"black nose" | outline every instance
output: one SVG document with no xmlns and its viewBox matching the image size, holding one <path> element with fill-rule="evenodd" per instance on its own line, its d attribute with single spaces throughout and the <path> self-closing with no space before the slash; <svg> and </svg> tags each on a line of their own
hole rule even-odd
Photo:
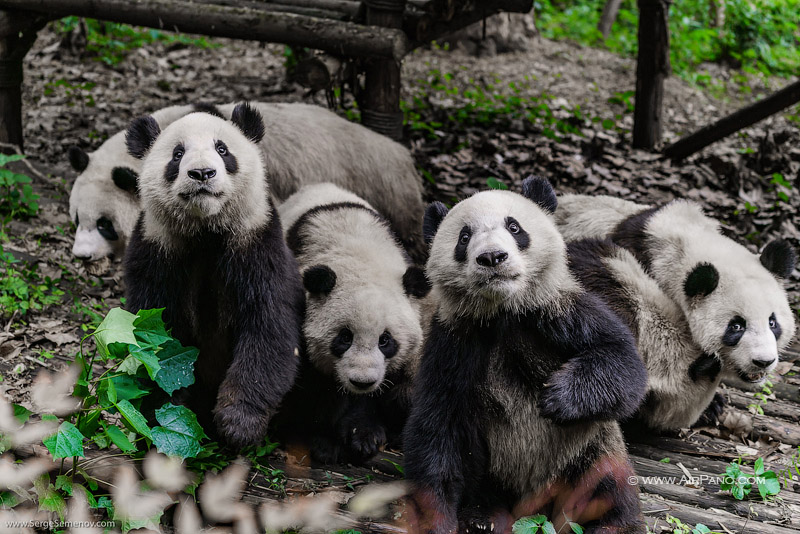
<svg viewBox="0 0 800 534">
<path fill-rule="evenodd" d="M 772 360 L 760 360 L 754 359 L 753 358 L 752 363 L 758 367 L 762 368 L 766 368 L 773 364 L 775 361 L 774 357 Z"/>
<path fill-rule="evenodd" d="M 76 258 L 80 260 L 87 260 L 91 259 L 91 255 L 75 255 Z"/>
<path fill-rule="evenodd" d="M 479 255 L 476 259 L 477 263 L 482 266 L 487 267 L 494 267 L 505 261 L 509 255 L 505 252 L 501 251 L 496 251 L 494 252 L 486 252 Z"/>
<path fill-rule="evenodd" d="M 376 382 L 377 381 L 370 381 L 364 382 L 351 379 L 350 378 L 350 383 L 357 388 L 366 390 L 367 389 L 373 386 Z"/>
<path fill-rule="evenodd" d="M 188 171 L 187 173 L 190 178 L 197 181 L 206 181 L 212 178 L 216 175 L 216 170 L 209 168 L 205 168 L 203 169 L 193 169 Z"/>
</svg>

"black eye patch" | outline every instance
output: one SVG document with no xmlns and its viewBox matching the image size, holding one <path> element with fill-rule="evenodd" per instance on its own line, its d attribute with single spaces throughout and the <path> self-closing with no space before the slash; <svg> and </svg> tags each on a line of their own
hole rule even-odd
<svg viewBox="0 0 800 534">
<path fill-rule="evenodd" d="M 525 250 L 530 245 L 530 236 L 522 227 L 517 220 L 512 217 L 507 217 L 505 220 L 505 224 L 507 229 L 515 240 L 520 251 L 521 250 Z"/>
<path fill-rule="evenodd" d="M 96 224 L 98 231 L 102 237 L 109 241 L 115 241 L 119 239 L 118 235 L 114 228 L 112 221 L 106 217 L 103 216 L 97 219 Z"/>
<path fill-rule="evenodd" d="M 388 331 L 384 331 L 379 338 L 379 348 L 386 358 L 390 358 L 397 354 L 399 347 L 398 343 Z"/>
<path fill-rule="evenodd" d="M 173 157 L 166 166 L 165 175 L 165 179 L 169 182 L 174 182 L 177 178 L 179 174 L 180 164 L 181 160 L 185 153 L 184 145 L 180 144 L 173 149 Z"/>
<path fill-rule="evenodd" d="M 746 323 L 745 319 L 739 316 L 735 316 L 729 323 L 722 338 L 722 343 L 727 346 L 731 347 L 736 346 L 746 331 Z"/>
<path fill-rule="evenodd" d="M 782 329 L 774 313 L 772 313 L 769 319 L 769 323 L 770 329 L 773 333 L 776 339 L 779 339 L 782 334 Z"/>
<path fill-rule="evenodd" d="M 215 142 L 215 149 L 222 159 L 226 170 L 228 174 L 235 174 L 238 169 L 238 163 L 235 157 L 229 150 L 226 144 L 222 141 L 219 140 Z"/>
<path fill-rule="evenodd" d="M 467 255 L 467 249 L 471 236 L 472 232 L 469 226 L 464 226 L 459 233 L 458 241 L 456 245 L 455 250 L 454 257 L 457 262 L 462 263 L 466 261 Z"/>
<path fill-rule="evenodd" d="M 347 328 L 342 328 L 331 343 L 330 349 L 333 355 L 340 358 L 351 346 L 353 341 L 353 332 Z"/>
<path fill-rule="evenodd" d="M 76 211 L 75 219 L 74 222 L 76 227 L 80 226 L 79 225 L 79 215 Z"/>
</svg>

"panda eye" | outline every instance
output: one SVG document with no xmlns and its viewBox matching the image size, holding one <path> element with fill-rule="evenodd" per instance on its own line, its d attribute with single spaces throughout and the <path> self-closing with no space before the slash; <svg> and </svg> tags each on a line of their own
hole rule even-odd
<svg viewBox="0 0 800 534">
<path fill-rule="evenodd" d="M 217 143 L 216 149 L 219 155 L 221 156 L 225 156 L 228 154 L 228 150 L 226 146 L 222 143 Z"/>
<path fill-rule="evenodd" d="M 184 155 L 184 151 L 183 147 L 179 145 L 173 152 L 173 161 L 180 161 Z"/>
<path fill-rule="evenodd" d="M 330 349 L 334 356 L 340 357 L 351 347 L 353 340 L 353 332 L 347 328 L 342 328 L 332 342 Z"/>
<path fill-rule="evenodd" d="M 388 345 L 392 338 L 391 334 L 387 331 L 384 331 L 379 338 L 379 346 L 381 347 L 385 347 Z"/>
<path fill-rule="evenodd" d="M 518 224 L 514 222 L 510 222 L 507 227 L 509 232 L 513 234 L 518 234 L 520 230 L 520 228 Z"/>
<path fill-rule="evenodd" d="M 110 241 L 115 241 L 119 239 L 118 235 L 114 228 L 113 222 L 108 218 L 104 216 L 98 218 L 96 222 L 96 226 L 99 233 L 106 239 Z"/>
<path fill-rule="evenodd" d="M 741 317 L 737 316 L 732 319 L 727 328 L 733 332 L 741 332 L 745 330 L 746 326 L 746 321 Z"/>
<path fill-rule="evenodd" d="M 75 221 L 75 226 L 78 227 L 79 225 L 79 216 L 76 212 Z"/>
<path fill-rule="evenodd" d="M 774 317 L 770 317 L 769 321 L 769 325 L 771 329 L 774 329 L 776 327 L 777 323 L 776 319 Z"/>
<path fill-rule="evenodd" d="M 471 237 L 469 233 L 465 232 L 461 234 L 459 238 L 459 242 L 463 245 L 465 245 L 469 242 Z"/>
</svg>

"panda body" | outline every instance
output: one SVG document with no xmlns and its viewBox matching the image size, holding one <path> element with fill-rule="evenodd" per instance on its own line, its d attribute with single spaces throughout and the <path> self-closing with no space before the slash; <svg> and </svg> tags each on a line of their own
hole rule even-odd
<svg viewBox="0 0 800 534">
<path fill-rule="evenodd" d="M 647 369 L 648 383 L 645 400 L 637 412 L 636 419 L 650 428 L 665 431 L 676 430 L 694 425 L 713 400 L 724 371 L 733 366 L 715 355 L 706 354 L 692 338 L 686 318 L 678 305 L 666 295 L 631 253 L 608 240 L 586 239 L 569 243 L 568 250 L 571 270 L 586 289 L 600 296 L 630 328 L 636 339 L 638 351 Z"/>
<path fill-rule="evenodd" d="M 401 145 L 358 124 L 352 123 L 321 107 L 296 103 L 253 103 L 264 119 L 266 135 L 260 143 L 271 194 L 279 204 L 305 184 L 332 182 L 357 194 L 372 204 L 378 212 L 387 218 L 416 261 L 421 261 L 425 254 L 419 235 L 418 222 L 423 212 L 421 181 L 410 153 Z M 70 199 L 71 212 L 94 212 L 102 209 L 111 212 L 136 213 L 138 209 L 135 188 L 110 196 L 106 193 L 115 189 L 111 171 L 115 161 L 122 158 L 135 177 L 141 167 L 124 152 L 123 137 L 119 134 L 108 141 L 89 158 L 90 166 L 77 180 Z M 76 249 L 84 257 L 97 259 L 109 253 L 110 248 L 119 253 L 133 229 L 135 217 L 127 216 L 114 223 L 119 242 L 113 247 L 99 240 L 99 236 Z M 153 115 L 162 127 L 171 120 L 197 109 L 229 119 L 235 104 L 220 106 L 206 105 L 167 108 Z"/>
<path fill-rule="evenodd" d="M 361 198 L 333 184 L 323 183 L 303 187 L 278 208 L 286 233 L 287 242 L 297 259 L 308 295 L 303 329 L 305 348 L 300 379 L 284 410 L 312 442 L 312 455 L 323 462 L 360 461 L 371 456 L 401 432 L 410 401 L 410 384 L 417 368 L 423 337 L 421 317 L 428 288 L 422 270 L 413 266 L 383 217 Z"/>
<path fill-rule="evenodd" d="M 426 212 L 424 228 L 425 240 L 432 240 L 427 272 L 438 305 L 415 384 L 415 399 L 404 434 L 406 477 L 415 485 L 413 508 L 421 527 L 437 532 L 452 532 L 486 515 L 500 533 L 518 516 L 545 513 L 556 521 L 558 530 L 567 516 L 592 532 L 615 527 L 625 532 L 644 532 L 636 488 L 625 481 L 632 471 L 617 420 L 633 415 L 644 395 L 647 377 L 631 333 L 599 298 L 583 290 L 568 269 L 566 247 L 549 214 L 556 208 L 556 198 L 547 181 L 530 178 L 523 183 L 523 196 L 507 191 L 482 192 L 460 202 L 450 211 L 440 203 L 433 203 Z M 612 502 L 603 513 L 592 515 L 586 503 L 596 498 Z M 433 525 L 421 524 L 432 517 Z"/>
<path fill-rule="evenodd" d="M 293 383 L 299 359 L 300 334 L 304 297 L 295 261 L 285 243 L 279 217 L 270 204 L 268 187 L 257 143 L 264 131 L 259 113 L 244 104 L 236 109 L 230 122 L 205 113 L 190 113 L 162 130 L 151 116 L 135 120 L 127 132 L 128 151 L 143 160 L 139 185 L 143 209 L 124 259 L 128 309 L 134 313 L 141 309 L 164 308 L 163 317 L 181 344 L 199 347 L 200 354 L 195 366 L 195 384 L 189 388 L 189 402 L 207 431 L 217 430 L 217 435 L 236 448 L 260 443 L 280 402 Z"/>
<path fill-rule="evenodd" d="M 558 197 L 558 209 L 554 215 L 554 219 L 565 241 L 569 242 L 583 239 L 604 239 L 610 236 L 618 225 L 625 219 L 648 209 L 649 205 L 643 205 L 611 196 L 599 195 L 564 194 Z"/>
</svg>

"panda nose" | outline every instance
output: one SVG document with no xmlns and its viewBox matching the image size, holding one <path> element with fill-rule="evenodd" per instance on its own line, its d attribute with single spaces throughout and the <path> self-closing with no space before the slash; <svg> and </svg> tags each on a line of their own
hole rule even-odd
<svg viewBox="0 0 800 534">
<path fill-rule="evenodd" d="M 766 368 L 770 366 L 776 361 L 774 357 L 773 359 L 769 360 L 764 360 L 754 359 L 753 358 L 752 363 L 758 367 L 762 368 Z"/>
<path fill-rule="evenodd" d="M 74 254 L 75 258 L 79 260 L 83 260 L 83 261 L 91 259 L 91 254 Z"/>
<path fill-rule="evenodd" d="M 479 255 L 476 259 L 477 263 L 482 266 L 487 267 L 495 267 L 506 260 L 509 255 L 505 252 L 501 251 L 496 251 L 492 252 L 486 252 Z"/>
<path fill-rule="evenodd" d="M 209 168 L 205 168 L 203 169 L 193 169 L 188 171 L 187 173 L 190 178 L 197 181 L 206 181 L 212 178 L 216 175 L 216 170 Z"/>
<path fill-rule="evenodd" d="M 373 386 L 376 382 L 377 381 L 370 381 L 364 382 L 351 379 L 350 378 L 350 383 L 357 388 L 366 390 Z"/>
</svg>

